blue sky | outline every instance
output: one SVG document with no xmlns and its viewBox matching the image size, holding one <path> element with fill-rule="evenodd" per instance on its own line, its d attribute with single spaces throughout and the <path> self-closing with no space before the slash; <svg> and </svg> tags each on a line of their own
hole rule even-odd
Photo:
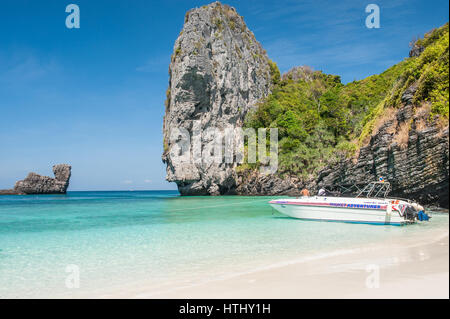
<svg viewBox="0 0 450 319">
<path fill-rule="evenodd" d="M 183 25 L 185 11 L 209 3 L 208 1 L 118 1 L 83 0 L 61 1 L 39 1 L 9 0 L 0 3 L 0 188 L 8 188 L 31 171 L 51 175 L 51 165 L 58 163 L 69 163 L 74 167 L 70 190 L 176 189 L 176 186 L 165 181 L 165 168 L 161 161 L 162 145 L 162 123 L 165 93 L 168 83 L 168 66 L 174 42 Z M 309 65 L 324 72 L 341 75 L 343 81 L 347 82 L 380 72 L 407 57 L 409 40 L 448 21 L 448 0 L 352 1 L 281 1 L 248 0 L 222 2 L 234 6 L 282 72 L 296 65 Z M 381 29 L 366 29 L 364 22 L 366 17 L 365 8 L 368 3 L 377 3 L 381 10 Z M 81 29 L 67 29 L 65 6 L 71 3 L 78 3 L 81 13 Z"/>
</svg>

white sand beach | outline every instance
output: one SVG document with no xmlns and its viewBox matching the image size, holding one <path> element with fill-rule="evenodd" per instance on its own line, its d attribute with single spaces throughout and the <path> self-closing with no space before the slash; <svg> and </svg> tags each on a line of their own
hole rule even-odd
<svg viewBox="0 0 450 319">
<path fill-rule="evenodd" d="M 281 265 L 270 265 L 266 268 L 243 274 L 233 275 L 227 278 L 194 285 L 172 285 L 168 287 L 145 287 L 144 282 L 141 286 L 123 290 L 119 293 L 103 295 L 103 297 L 134 298 L 389 298 L 449 298 L 449 231 L 444 229 L 419 240 L 412 238 L 398 242 L 387 240 L 370 246 L 332 252 L 327 255 L 312 256 Z"/>
</svg>

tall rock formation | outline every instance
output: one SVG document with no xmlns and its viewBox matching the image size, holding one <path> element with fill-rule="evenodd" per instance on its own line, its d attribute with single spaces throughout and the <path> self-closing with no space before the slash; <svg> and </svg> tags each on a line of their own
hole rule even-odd
<svg viewBox="0 0 450 319">
<path fill-rule="evenodd" d="M 32 172 L 23 180 L 17 181 L 15 185 L 14 189 L 6 190 L 1 190 L 0 194 L 6 195 L 21 194 L 65 194 L 69 185 L 69 181 L 71 176 L 71 166 L 66 164 L 61 164 L 53 166 L 53 172 L 56 178 L 52 178 L 47 176 L 42 176 Z"/>
<path fill-rule="evenodd" d="M 246 114 L 258 101 L 269 93 L 271 84 L 270 63 L 266 53 L 246 25 L 243 19 L 234 8 L 216 2 L 199 8 L 193 9 L 187 12 L 183 29 L 175 43 L 169 69 L 170 80 L 167 95 L 163 132 L 164 138 L 164 153 L 162 158 L 167 167 L 167 180 L 176 183 L 181 195 L 234 194 L 236 185 L 235 163 L 217 163 L 209 164 L 202 161 L 194 162 L 194 153 L 191 162 L 182 162 L 180 154 L 174 152 L 175 143 L 171 136 L 175 129 L 185 129 L 191 136 L 194 131 L 200 132 L 202 152 L 211 138 L 206 129 L 213 127 L 220 129 L 242 126 Z"/>
</svg>

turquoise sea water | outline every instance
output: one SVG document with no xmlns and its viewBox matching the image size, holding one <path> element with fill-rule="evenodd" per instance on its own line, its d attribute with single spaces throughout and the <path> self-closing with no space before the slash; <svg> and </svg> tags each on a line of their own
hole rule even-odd
<svg viewBox="0 0 450 319">
<path fill-rule="evenodd" d="M 194 284 L 260 268 L 314 254 L 353 247 L 391 238 L 395 239 L 413 235 L 420 238 L 420 234 L 448 227 L 448 214 L 435 214 L 431 223 L 401 227 L 301 221 L 274 213 L 267 203 L 272 197 L 179 197 L 175 191 L 158 191 L 130 192 L 71 192 L 66 195 L 12 196 L 0 196 L 0 298 L 30 297 L 48 297 L 97 296 L 126 285 L 144 282 L 163 287 L 175 282 Z M 66 279 L 71 273 L 66 271 L 68 265 L 75 265 L 79 271 L 80 288 L 70 289 L 66 286 Z"/>
</svg>

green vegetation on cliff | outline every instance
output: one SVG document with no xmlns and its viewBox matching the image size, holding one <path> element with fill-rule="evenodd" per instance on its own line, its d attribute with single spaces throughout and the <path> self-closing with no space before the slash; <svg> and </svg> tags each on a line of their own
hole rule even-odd
<svg viewBox="0 0 450 319">
<path fill-rule="evenodd" d="M 406 89 L 412 87 L 416 88 L 413 98 L 413 104 L 419 105 L 425 102 L 431 103 L 431 117 L 439 115 L 441 119 L 448 120 L 449 94 L 449 34 L 447 24 L 426 34 L 424 38 L 416 41 L 414 45 L 424 51 L 418 56 L 410 57 L 381 73 L 359 81 L 354 81 L 345 85 L 341 83 L 339 76 L 325 74 L 320 71 L 314 71 L 307 67 L 297 67 L 280 77 L 275 63 L 270 64 L 273 85 L 272 92 L 257 108 L 254 112 L 249 113 L 246 119 L 246 126 L 255 128 L 266 127 L 277 127 L 279 131 L 279 174 L 283 174 L 307 176 L 314 173 L 338 156 L 351 156 L 366 142 L 373 132 L 377 120 L 389 109 L 402 107 L 401 97 Z"/>
<path fill-rule="evenodd" d="M 401 92 L 411 85 L 417 85 L 417 90 L 414 97 L 414 102 L 417 104 L 423 101 L 431 102 L 433 115 L 439 115 L 448 118 L 449 112 L 449 25 L 447 24 L 426 34 L 424 38 L 417 41 L 415 45 L 423 47 L 424 49 L 420 56 L 408 59 L 408 66 L 402 77 L 400 82 L 402 86 L 397 88 L 392 97 L 388 102 L 392 106 L 398 105 L 400 101 Z"/>
</svg>

